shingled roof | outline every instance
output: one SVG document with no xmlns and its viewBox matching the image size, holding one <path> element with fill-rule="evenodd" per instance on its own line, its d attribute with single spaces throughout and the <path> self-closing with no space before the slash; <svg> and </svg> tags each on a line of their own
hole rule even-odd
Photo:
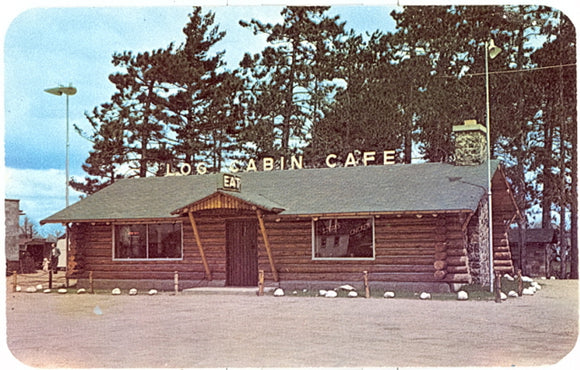
<svg viewBox="0 0 580 370">
<path fill-rule="evenodd" d="M 241 173 L 237 174 L 242 180 L 242 192 L 228 194 L 267 212 L 274 212 L 284 215 L 304 215 L 406 212 L 475 211 L 487 190 L 487 165 L 471 166 L 457 166 L 441 163 L 424 163 L 420 164 L 402 164 L 379 166 L 290 170 Z M 219 174 L 186 176 L 134 178 L 121 180 L 41 221 L 45 223 L 172 218 L 182 208 L 215 194 L 218 187 Z M 495 174 L 499 165 L 498 161 L 492 161 L 492 170 Z"/>
</svg>

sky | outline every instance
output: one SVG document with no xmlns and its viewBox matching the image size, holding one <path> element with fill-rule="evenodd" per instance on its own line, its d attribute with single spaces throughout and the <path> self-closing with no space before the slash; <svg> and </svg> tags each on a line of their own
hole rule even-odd
<svg viewBox="0 0 580 370">
<path fill-rule="evenodd" d="M 131 0 L 116 0 L 113 7 L 108 0 L 75 1 L 73 8 L 70 1 L 19 0 L 8 7 L 3 1 L 0 22 L 2 72 L 0 82 L 4 88 L 0 93 L 0 138 L 1 152 L 0 168 L 4 172 L 0 190 L 5 192 L 5 198 L 20 200 L 20 207 L 31 221 L 38 222 L 65 207 L 66 98 L 43 92 L 48 88 L 73 85 L 79 91 L 69 99 L 70 176 L 80 181 L 85 175 L 81 167 L 88 155 L 91 143 L 76 133 L 73 124 L 88 132 L 90 126 L 84 114 L 109 101 L 115 89 L 107 77 L 116 71 L 110 61 L 114 53 L 126 51 L 137 53 L 166 47 L 172 42 L 179 44 L 185 40 L 181 29 L 186 25 L 192 4 L 202 5 L 204 13 L 210 10 L 216 13 L 216 24 L 227 33 L 224 39 L 216 46 L 218 50 L 224 50 L 228 68 L 234 69 L 245 52 L 259 53 L 265 46 L 264 39 L 239 26 L 238 21 L 255 18 L 265 22 L 277 23 L 281 18 L 282 5 L 257 6 L 245 0 L 225 0 L 198 2 L 178 0 L 141 0 L 136 8 Z M 380 30 L 394 31 L 394 22 L 390 16 L 397 4 L 410 5 L 439 4 L 435 1 L 362 0 L 355 3 L 366 5 L 347 6 L 352 0 L 325 1 L 332 6 L 330 15 L 338 14 L 348 29 L 352 28 L 359 32 Z M 556 3 L 568 16 L 575 15 L 575 8 L 565 8 L 566 0 Z M 46 225 L 38 229 L 45 234 L 60 230 L 60 226 Z M 78 202 L 80 194 L 70 189 L 70 203 Z M 259 0 L 259 4 L 280 4 L 280 0 Z M 299 4 L 314 4 L 302 0 Z M 541 2 L 550 6 L 551 0 Z"/>
<path fill-rule="evenodd" d="M 5 13 L 2 20 L 4 104 L 2 118 L 4 153 L 4 189 L 6 199 L 20 199 L 20 207 L 33 222 L 38 222 L 65 207 L 66 117 L 66 97 L 47 94 L 44 89 L 71 85 L 77 88 L 77 93 L 69 97 L 69 168 L 71 177 L 81 180 L 85 175 L 81 167 L 88 155 L 92 145 L 72 128 L 74 124 L 87 131 L 90 127 L 84 114 L 109 101 L 115 90 L 107 77 L 116 71 L 110 60 L 114 53 L 126 51 L 137 53 L 166 47 L 172 42 L 179 44 L 185 41 L 182 30 L 189 18 L 191 5 L 177 1 L 138 2 L 147 6 L 89 6 L 71 7 L 65 2 L 50 2 L 51 8 L 37 1 L 26 6 L 27 0 L 18 2 L 18 8 Z M 216 24 L 227 33 L 224 40 L 215 47 L 224 51 L 228 68 L 234 69 L 245 52 L 259 53 L 265 45 L 264 39 L 239 26 L 238 21 L 256 19 L 266 22 L 278 23 L 282 6 L 254 6 L 247 2 L 222 1 L 206 6 L 201 3 L 204 13 L 210 10 L 216 13 Z M 347 29 L 352 28 L 359 32 L 380 30 L 393 31 L 394 23 L 389 14 L 395 6 L 333 6 L 330 15 L 338 14 L 346 24 Z M 69 200 L 71 204 L 79 200 L 79 194 L 70 189 Z M 46 233 L 51 233 L 55 225 L 47 225 L 39 229 Z"/>
</svg>

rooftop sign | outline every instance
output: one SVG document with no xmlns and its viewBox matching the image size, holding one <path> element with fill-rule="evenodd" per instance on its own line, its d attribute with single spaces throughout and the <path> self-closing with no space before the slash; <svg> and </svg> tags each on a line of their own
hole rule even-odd
<svg viewBox="0 0 580 370">
<path fill-rule="evenodd" d="M 218 185 L 218 189 L 229 191 L 241 192 L 241 178 L 237 176 L 230 174 L 226 173 L 221 174 L 218 178 L 220 182 Z"/>
<path fill-rule="evenodd" d="M 350 152 L 344 159 L 335 154 L 329 154 L 326 156 L 325 163 L 328 168 L 334 168 L 339 166 L 341 159 L 344 160 L 343 167 L 355 167 L 360 165 L 364 166 L 381 164 L 388 165 L 395 163 L 395 150 L 385 150 L 381 153 L 376 151 L 367 151 L 358 153 Z M 276 167 L 276 158 L 272 157 L 265 157 L 260 160 L 253 159 L 249 159 L 245 167 L 241 161 L 236 160 L 232 161 L 227 169 L 230 173 L 249 172 L 259 172 L 258 165 L 260 165 L 260 171 L 273 171 Z M 200 175 L 206 174 L 208 171 L 206 163 L 200 162 L 193 168 L 189 163 L 183 163 L 178 166 L 178 171 L 173 171 L 170 164 L 166 164 L 166 176 L 186 176 L 194 173 Z M 289 160 L 284 157 L 278 158 L 279 170 L 292 169 L 304 169 L 304 159 L 302 155 L 292 155 Z"/>
</svg>

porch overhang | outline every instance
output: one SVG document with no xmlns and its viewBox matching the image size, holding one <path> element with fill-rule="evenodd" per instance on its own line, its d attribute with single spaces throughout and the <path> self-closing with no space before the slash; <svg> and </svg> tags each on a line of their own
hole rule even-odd
<svg viewBox="0 0 580 370">
<path fill-rule="evenodd" d="M 258 194 L 245 194 L 218 190 L 206 197 L 172 211 L 171 215 L 182 215 L 204 211 L 221 210 L 247 211 L 252 212 L 259 210 L 264 212 L 277 214 L 286 210 L 276 203 Z"/>
</svg>

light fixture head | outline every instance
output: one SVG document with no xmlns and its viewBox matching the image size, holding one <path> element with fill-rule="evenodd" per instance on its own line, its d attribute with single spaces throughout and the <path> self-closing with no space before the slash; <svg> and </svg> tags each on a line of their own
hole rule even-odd
<svg viewBox="0 0 580 370">
<path fill-rule="evenodd" d="M 502 50 L 500 47 L 496 46 L 493 39 L 492 38 L 489 42 L 488 48 L 487 52 L 489 53 L 489 57 L 492 59 L 493 59 L 498 55 L 500 54 Z"/>
<path fill-rule="evenodd" d="M 64 95 L 62 94 L 69 95 L 75 95 L 77 91 L 77 89 L 76 88 L 71 86 L 67 87 L 60 86 L 60 87 L 45 89 L 44 91 L 51 94 L 59 96 Z"/>
</svg>

